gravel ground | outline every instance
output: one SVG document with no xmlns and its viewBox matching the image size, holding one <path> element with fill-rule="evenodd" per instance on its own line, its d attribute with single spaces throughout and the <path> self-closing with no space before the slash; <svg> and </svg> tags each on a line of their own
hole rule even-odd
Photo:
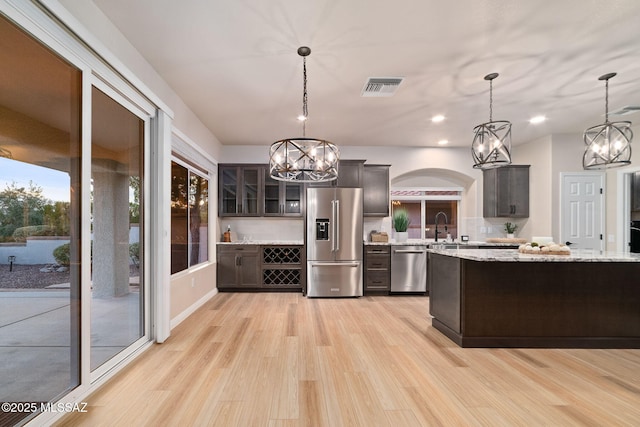
<svg viewBox="0 0 640 427">
<path fill-rule="evenodd" d="M 40 272 L 40 269 L 47 266 L 42 264 L 38 265 L 18 265 L 14 264 L 11 273 L 8 265 L 0 265 L 0 289 L 41 289 L 54 284 L 70 283 L 70 272 L 50 272 L 46 273 Z M 137 276 L 139 273 L 135 267 L 131 267 L 130 276 Z"/>
<path fill-rule="evenodd" d="M 11 273 L 8 265 L 0 265 L 0 288 L 17 289 L 17 288 L 40 289 L 54 284 L 69 283 L 70 272 L 54 272 L 44 273 L 40 272 L 41 268 L 46 267 L 46 265 L 24 265 L 14 264 Z"/>
</svg>

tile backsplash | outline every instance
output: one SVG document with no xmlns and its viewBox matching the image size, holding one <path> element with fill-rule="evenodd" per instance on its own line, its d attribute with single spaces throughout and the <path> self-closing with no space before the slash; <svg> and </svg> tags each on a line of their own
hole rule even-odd
<svg viewBox="0 0 640 427">
<path fill-rule="evenodd" d="M 291 219 L 287 218 L 254 218 L 227 217 L 218 219 L 219 228 L 218 241 L 222 241 L 222 233 L 227 230 L 227 226 L 230 226 L 232 231 L 238 240 L 280 240 L 284 241 L 297 240 L 303 241 L 304 237 L 304 220 L 300 218 Z"/>
</svg>

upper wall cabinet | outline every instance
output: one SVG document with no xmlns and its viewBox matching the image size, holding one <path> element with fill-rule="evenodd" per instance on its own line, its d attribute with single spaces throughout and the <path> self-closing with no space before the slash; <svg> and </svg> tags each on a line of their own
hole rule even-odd
<svg viewBox="0 0 640 427">
<path fill-rule="evenodd" d="M 219 216 L 259 216 L 262 208 L 263 186 L 263 165 L 219 165 Z"/>
<path fill-rule="evenodd" d="M 303 184 L 299 183 L 285 182 L 272 179 L 269 175 L 268 165 L 259 164 L 220 164 L 219 169 L 219 195 L 218 212 L 220 216 L 302 216 L 304 203 L 303 192 Z"/>
<path fill-rule="evenodd" d="M 339 160 L 338 171 L 338 178 L 332 181 L 324 182 L 309 183 L 307 187 L 336 187 L 359 188 L 363 187 L 363 169 L 365 160 Z"/>
<path fill-rule="evenodd" d="M 389 216 L 390 191 L 389 188 L 389 165 L 369 165 L 365 164 L 363 171 L 363 210 L 364 216 L 373 217 L 385 217 Z"/>
<path fill-rule="evenodd" d="M 304 199 L 303 197 L 304 187 L 302 183 L 289 182 L 276 180 L 271 177 L 269 172 L 269 168 L 265 165 L 264 170 L 264 208 L 263 212 L 264 216 L 302 216 Z"/>
<path fill-rule="evenodd" d="M 632 206 L 632 211 L 640 211 L 640 172 L 634 172 L 631 184 L 632 188 L 631 190 L 632 194 L 631 200 Z"/>
<path fill-rule="evenodd" d="M 524 218 L 529 217 L 529 165 L 511 165 L 493 169 L 483 170 L 483 217 L 501 217 Z"/>
</svg>

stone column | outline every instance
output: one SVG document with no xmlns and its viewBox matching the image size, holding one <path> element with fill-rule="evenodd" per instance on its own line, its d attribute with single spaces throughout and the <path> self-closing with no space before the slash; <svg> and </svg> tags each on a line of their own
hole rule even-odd
<svg viewBox="0 0 640 427">
<path fill-rule="evenodd" d="M 121 163 L 111 160 L 94 160 L 92 164 L 93 192 L 93 232 L 92 271 L 93 297 L 100 298 L 118 297 L 129 293 L 129 178 L 127 168 Z"/>
</svg>

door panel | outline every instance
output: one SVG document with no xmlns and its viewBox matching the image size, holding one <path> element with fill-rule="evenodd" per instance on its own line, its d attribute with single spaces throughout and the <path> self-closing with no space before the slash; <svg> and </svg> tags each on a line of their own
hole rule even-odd
<svg viewBox="0 0 640 427">
<path fill-rule="evenodd" d="M 363 219 L 362 202 L 363 197 L 361 188 L 337 188 L 336 191 L 337 211 L 336 209 L 337 219 L 336 228 L 337 244 L 335 252 L 335 259 L 339 261 L 356 260 L 362 260 L 363 236 L 362 223 Z"/>
<path fill-rule="evenodd" d="M 307 191 L 307 259 L 312 260 L 319 260 L 330 261 L 334 259 L 333 244 L 334 235 L 333 230 L 333 201 L 335 193 L 335 188 L 309 188 Z M 323 231 L 317 227 L 323 227 L 325 223 L 328 228 L 324 237 L 320 236 Z"/>
<path fill-rule="evenodd" d="M 604 232 L 603 225 L 604 221 L 603 204 L 603 196 L 599 190 L 604 187 L 604 176 L 599 173 L 578 173 L 574 174 L 562 174 L 561 216 L 561 242 L 572 242 L 571 247 L 577 249 L 603 250 L 602 236 Z"/>
</svg>

